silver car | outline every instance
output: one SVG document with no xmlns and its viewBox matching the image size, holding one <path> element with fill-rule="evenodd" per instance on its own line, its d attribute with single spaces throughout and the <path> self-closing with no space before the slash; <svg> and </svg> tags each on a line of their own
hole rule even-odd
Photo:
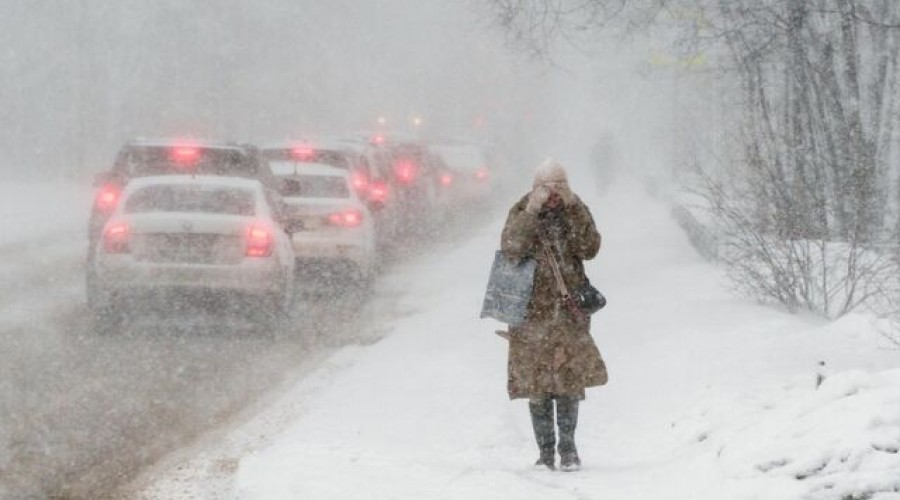
<svg viewBox="0 0 900 500">
<path fill-rule="evenodd" d="M 296 258 L 303 268 L 325 269 L 349 277 L 367 285 L 373 277 L 376 261 L 374 222 L 371 212 L 352 186 L 351 174 L 345 170 L 322 164 L 305 164 L 301 167 L 289 162 L 269 162 L 274 175 L 281 180 L 281 194 L 284 200 L 286 225 L 292 229 L 292 242 Z"/>
<path fill-rule="evenodd" d="M 293 296 L 294 256 L 290 238 L 282 224 L 279 205 L 257 180 L 228 177 L 169 175 L 135 179 L 124 189 L 121 202 L 104 226 L 87 273 L 87 292 L 89 304 L 99 318 L 110 321 L 120 319 L 124 307 L 122 299 L 152 292 L 208 292 L 232 294 L 260 299 L 275 311 L 289 308 Z"/>
</svg>

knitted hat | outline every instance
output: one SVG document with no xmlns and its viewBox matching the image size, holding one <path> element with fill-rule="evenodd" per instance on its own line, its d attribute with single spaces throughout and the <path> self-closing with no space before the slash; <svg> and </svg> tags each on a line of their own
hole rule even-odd
<svg viewBox="0 0 900 500">
<path fill-rule="evenodd" d="M 536 187 L 542 184 L 564 184 L 568 189 L 568 180 L 565 168 L 552 157 L 548 157 L 538 166 L 535 172 L 533 187 Z"/>
</svg>

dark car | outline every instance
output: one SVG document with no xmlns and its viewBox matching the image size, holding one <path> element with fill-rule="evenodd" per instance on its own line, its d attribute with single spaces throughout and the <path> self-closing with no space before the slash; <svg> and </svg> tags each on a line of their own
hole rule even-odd
<svg viewBox="0 0 900 500">
<path fill-rule="evenodd" d="M 445 163 L 446 169 L 441 175 L 440 179 L 443 190 L 450 195 L 453 203 L 468 207 L 479 207 L 489 203 L 492 198 L 495 186 L 494 179 L 496 171 L 488 158 L 485 148 L 476 144 L 461 142 L 445 142 L 432 147 Z"/>
<path fill-rule="evenodd" d="M 269 190 L 275 188 L 275 181 L 261 161 L 258 152 L 253 146 L 245 145 L 178 140 L 141 141 L 129 142 L 122 146 L 111 169 L 95 176 L 96 193 L 89 223 L 89 240 L 92 249 L 108 218 L 119 203 L 123 189 L 132 178 L 162 175 L 209 175 L 238 177 L 259 179 Z"/>
<path fill-rule="evenodd" d="M 377 156 L 379 160 L 375 163 L 373 177 L 384 184 L 389 195 L 389 202 L 394 205 L 399 233 L 408 236 L 419 236 L 427 234 L 436 229 L 435 225 L 440 218 L 444 209 L 441 175 L 447 169 L 442 159 L 432 151 L 426 143 L 411 140 L 403 141 L 387 139 L 377 144 Z"/>
<path fill-rule="evenodd" d="M 324 164 L 348 171 L 351 175 L 351 182 L 358 195 L 364 200 L 367 196 L 367 192 L 372 176 L 371 169 L 363 152 L 353 143 L 332 139 L 303 139 L 280 144 L 270 145 L 260 148 L 260 156 L 267 164 L 278 163 L 290 163 L 300 170 L 305 165 Z"/>
</svg>

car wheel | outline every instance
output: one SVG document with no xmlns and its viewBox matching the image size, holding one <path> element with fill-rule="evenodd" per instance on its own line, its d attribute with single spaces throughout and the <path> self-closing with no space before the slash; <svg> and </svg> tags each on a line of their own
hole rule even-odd
<svg viewBox="0 0 900 500">
<path fill-rule="evenodd" d="M 294 281 L 291 276 L 286 275 L 281 279 L 281 283 L 278 291 L 267 295 L 263 299 L 267 310 L 266 313 L 272 320 L 273 325 L 277 325 L 281 323 L 289 316 L 294 304 L 295 294 L 294 285 Z"/>
<path fill-rule="evenodd" d="M 101 334 L 112 334 L 117 332 L 121 329 L 123 322 L 123 315 L 120 309 L 116 304 L 112 297 L 107 294 L 102 294 L 98 298 L 95 294 L 93 299 L 88 301 L 93 304 L 90 308 L 95 332 Z"/>
<path fill-rule="evenodd" d="M 292 309 L 294 298 L 293 288 L 285 284 L 282 288 L 282 290 L 274 295 L 271 300 L 271 307 L 273 314 L 288 315 Z"/>
<path fill-rule="evenodd" d="M 123 326 L 123 319 L 122 315 L 119 311 L 112 309 L 105 309 L 107 310 L 93 312 L 93 324 L 95 333 L 103 335 L 111 335 L 120 332 Z"/>
<path fill-rule="evenodd" d="M 105 334 L 113 333 L 121 327 L 122 323 L 122 314 L 120 309 L 117 305 L 111 292 L 103 289 L 97 285 L 95 277 L 89 272 L 87 276 L 86 286 L 87 304 L 92 316 L 94 326 L 94 330 L 98 333 Z"/>
<path fill-rule="evenodd" d="M 285 290 L 280 292 L 264 294 L 260 299 L 262 306 L 256 316 L 259 320 L 258 326 L 260 327 L 259 333 L 267 337 L 276 337 L 283 331 L 289 316 L 290 307 L 293 301 Z"/>
</svg>

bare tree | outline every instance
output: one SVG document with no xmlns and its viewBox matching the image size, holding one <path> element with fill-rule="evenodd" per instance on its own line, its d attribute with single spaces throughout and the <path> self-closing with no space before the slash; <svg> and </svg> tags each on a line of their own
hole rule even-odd
<svg viewBox="0 0 900 500">
<path fill-rule="evenodd" d="M 897 165 L 898 38 L 900 34 L 900 2 L 888 0 L 602 0 L 535 2 L 520 0 L 491 0 L 499 22 L 520 46 L 528 47 L 531 53 L 545 58 L 557 40 L 575 40 L 583 32 L 609 30 L 612 25 L 634 32 L 690 11 L 696 22 L 677 24 L 679 47 L 726 55 L 717 61 L 720 77 L 738 83 L 738 112 L 729 117 L 731 141 L 725 165 L 698 165 L 697 191 L 707 200 L 721 252 L 737 287 L 755 297 L 836 316 L 865 305 L 883 310 L 896 293 L 896 241 L 900 231 L 900 175 Z"/>
</svg>

